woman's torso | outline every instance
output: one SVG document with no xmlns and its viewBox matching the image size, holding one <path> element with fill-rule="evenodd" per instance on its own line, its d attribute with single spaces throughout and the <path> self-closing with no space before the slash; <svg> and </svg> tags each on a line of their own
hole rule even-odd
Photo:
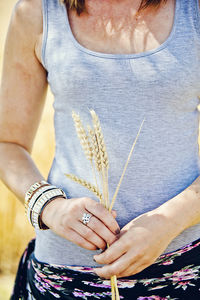
<svg viewBox="0 0 200 300">
<path fill-rule="evenodd" d="M 100 119 L 107 147 L 110 162 L 109 175 L 109 194 L 113 195 L 135 136 L 144 116 L 146 120 L 122 184 L 114 207 L 118 213 L 117 220 L 121 227 L 140 214 L 155 208 L 187 188 L 196 178 L 199 174 L 198 135 L 198 96 L 200 92 L 200 32 L 197 0 L 191 1 L 182 0 L 170 1 L 157 19 L 158 25 L 148 23 L 150 30 L 150 39 L 145 39 L 146 26 L 143 35 L 139 29 L 131 31 L 124 37 L 124 31 L 113 33 L 110 23 L 106 22 L 108 33 L 105 37 L 102 47 L 101 33 L 96 38 L 96 30 L 93 31 L 90 22 L 83 26 L 80 22 L 78 27 L 74 13 L 70 13 L 68 20 L 65 6 L 59 4 L 58 0 L 43 0 L 44 30 L 41 61 L 47 70 L 49 84 L 54 95 L 56 150 L 55 157 L 48 178 L 50 182 L 63 188 L 69 198 L 86 196 L 94 198 L 92 193 L 66 178 L 64 173 L 72 173 L 93 183 L 90 167 L 83 154 L 76 134 L 71 115 L 72 110 L 79 112 L 84 124 L 90 122 L 88 107 L 96 111 Z M 81 248 L 55 235 L 52 231 L 37 231 L 36 248 L 35 253 L 37 260 L 51 263 L 73 265 L 96 265 L 93 261 L 93 252 Z M 199 224 L 180 234 L 169 246 L 165 251 L 171 251 L 199 237 Z M 167 21 L 165 26 L 160 22 L 165 14 Z M 111 43 L 108 38 L 112 32 L 113 36 Z M 77 36 L 80 28 L 81 37 Z M 87 33 L 90 27 L 92 32 Z M 119 38 L 122 42 L 117 44 Z"/>
</svg>

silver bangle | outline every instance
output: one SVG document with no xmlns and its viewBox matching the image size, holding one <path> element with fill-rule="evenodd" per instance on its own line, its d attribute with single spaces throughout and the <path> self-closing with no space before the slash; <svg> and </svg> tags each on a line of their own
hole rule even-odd
<svg viewBox="0 0 200 300">
<path fill-rule="evenodd" d="M 37 200 L 41 195 L 47 191 L 51 190 L 56 189 L 56 186 L 50 185 L 46 186 L 45 186 L 38 189 L 38 191 L 36 191 L 32 197 L 29 202 L 25 207 L 25 211 L 28 217 L 29 222 L 31 223 L 31 220 L 30 215 L 31 211 Z"/>
<path fill-rule="evenodd" d="M 40 216 L 44 206 L 46 206 L 48 202 L 53 201 L 51 200 L 60 197 L 66 198 L 64 191 L 58 188 L 44 192 L 41 196 L 40 196 L 32 207 L 30 211 L 30 220 L 33 227 L 37 229 L 42 229 L 41 227 Z"/>
</svg>

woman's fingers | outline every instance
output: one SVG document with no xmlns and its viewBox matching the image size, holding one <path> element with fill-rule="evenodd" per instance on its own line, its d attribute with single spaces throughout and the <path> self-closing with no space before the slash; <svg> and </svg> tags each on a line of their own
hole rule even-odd
<svg viewBox="0 0 200 300">
<path fill-rule="evenodd" d="M 85 207 L 87 211 L 95 216 L 108 227 L 110 231 L 111 231 L 115 234 L 119 234 L 120 230 L 120 228 L 117 222 L 112 214 L 105 208 L 102 205 L 91 199 L 91 201 L 86 201 Z"/>
<path fill-rule="evenodd" d="M 117 275 L 121 273 L 129 266 L 130 262 L 127 258 L 127 253 L 123 255 L 117 260 L 111 264 L 110 265 L 106 265 L 100 268 L 95 268 L 94 270 L 96 274 L 100 277 L 102 277 L 108 279 L 112 276 L 114 275 L 119 276 Z"/>
<path fill-rule="evenodd" d="M 117 277 L 121 276 L 122 277 L 127 276 L 129 275 L 125 275 L 127 269 L 132 270 L 133 273 L 134 268 L 138 271 L 142 264 L 142 262 L 140 259 L 140 255 L 132 257 L 130 252 L 128 252 L 124 254 L 118 259 L 111 264 L 110 265 L 106 265 L 101 268 L 95 268 L 94 270 L 97 275 L 104 278 L 108 278 L 107 279 L 114 275 L 118 276 Z"/>
<path fill-rule="evenodd" d="M 64 236 L 67 239 L 84 248 L 92 250 L 96 250 L 97 248 L 104 249 L 106 248 L 106 243 L 113 244 L 117 239 L 116 235 L 120 232 L 119 226 L 115 219 L 116 215 L 116 211 L 111 213 L 100 204 L 94 200 L 86 197 L 81 198 L 61 199 L 55 200 L 48 204 L 43 211 L 42 220 L 50 228 L 57 234 L 63 237 L 63 232 L 65 232 Z M 92 215 L 87 224 L 83 224 L 82 218 L 84 213 L 88 213 Z M 70 236 L 65 233 L 70 231 Z"/>
<path fill-rule="evenodd" d="M 73 228 L 71 228 L 75 231 L 85 239 L 92 244 L 97 246 L 97 248 L 101 249 L 105 249 L 106 245 L 105 240 L 104 240 L 98 235 L 88 226 L 89 224 L 87 226 L 78 221 L 77 222 L 73 224 Z M 91 222 L 94 217 L 92 217 L 90 222 Z"/>
<path fill-rule="evenodd" d="M 119 258 L 125 253 L 127 252 L 127 248 L 125 242 L 123 244 L 123 242 L 122 238 L 120 238 L 108 248 L 102 253 L 94 256 L 95 261 L 100 264 L 110 264 L 112 263 Z"/>
<path fill-rule="evenodd" d="M 93 244 L 88 241 L 75 231 L 72 229 L 68 228 L 67 230 L 63 228 L 63 229 L 60 235 L 68 240 L 81 247 L 88 250 L 97 250 L 96 245 Z"/>
<path fill-rule="evenodd" d="M 111 231 L 97 218 L 93 215 L 92 216 L 88 224 L 87 225 L 87 226 L 84 225 L 84 227 L 89 227 L 89 228 L 105 241 L 103 248 L 101 247 L 98 248 L 105 249 L 106 247 L 106 243 L 108 243 L 110 245 L 114 243 L 117 239 L 116 233 L 115 235 L 112 231 Z"/>
</svg>

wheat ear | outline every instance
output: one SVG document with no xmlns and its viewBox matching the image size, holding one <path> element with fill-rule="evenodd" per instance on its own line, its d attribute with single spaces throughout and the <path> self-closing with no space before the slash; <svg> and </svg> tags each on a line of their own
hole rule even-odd
<svg viewBox="0 0 200 300">
<path fill-rule="evenodd" d="M 101 164 L 101 168 L 103 180 L 103 194 L 104 204 L 107 209 L 109 208 L 108 189 L 108 180 L 107 171 L 109 167 L 108 156 L 104 140 L 103 135 L 100 124 L 99 119 L 94 110 L 91 110 L 90 112 L 92 117 L 93 125 L 96 138 L 98 146 L 100 156 Z"/>
<path fill-rule="evenodd" d="M 145 119 L 144 119 L 141 124 L 138 132 L 136 137 L 134 141 L 130 152 L 128 157 L 124 168 L 120 179 L 117 187 L 115 191 L 114 195 L 112 199 L 111 204 L 109 208 L 109 211 L 113 210 L 112 209 L 116 198 L 121 184 L 127 168 L 129 162 L 133 151 L 136 144 L 138 138 L 140 134 L 142 127 L 144 123 Z"/>
<path fill-rule="evenodd" d="M 82 147 L 84 151 L 84 153 L 86 157 L 90 162 L 94 178 L 95 178 L 96 186 L 98 190 L 97 178 L 96 177 L 95 169 L 93 163 L 93 154 L 92 147 L 90 143 L 89 138 L 85 130 L 80 118 L 78 114 L 76 114 L 73 110 L 72 115 L 72 117 L 74 121 L 74 124 L 76 129 L 77 135 L 80 141 Z"/>
<path fill-rule="evenodd" d="M 92 161 L 93 157 L 92 151 L 92 147 L 91 146 L 87 135 L 83 125 L 80 118 L 78 114 L 76 114 L 73 110 L 72 115 L 74 122 L 77 134 L 80 141 L 81 145 L 88 160 Z"/>
<path fill-rule="evenodd" d="M 85 180 L 82 179 L 72 174 L 65 174 L 65 176 L 77 183 L 85 187 L 96 195 L 100 200 L 101 202 L 102 200 L 102 195 L 98 189 L 93 185 Z"/>
</svg>

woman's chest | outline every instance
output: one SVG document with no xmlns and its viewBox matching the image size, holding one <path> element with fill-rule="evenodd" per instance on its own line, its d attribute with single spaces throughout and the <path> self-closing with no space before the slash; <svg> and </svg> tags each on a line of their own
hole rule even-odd
<svg viewBox="0 0 200 300">
<path fill-rule="evenodd" d="M 146 11 L 142 11 L 140 15 L 136 18 L 135 15 L 136 10 L 132 9 L 128 10 L 124 8 L 119 9 L 117 12 L 111 8 L 110 12 L 108 12 L 108 8 L 102 9 L 99 13 L 99 11 L 90 15 L 84 14 L 79 17 L 72 11 L 68 11 L 68 17 L 71 30 L 77 42 L 86 48 L 96 52 L 109 53 L 116 53 L 123 54 L 138 53 L 148 51 L 154 49 L 164 42 L 168 37 L 173 28 L 176 4 L 174 0 L 168 0 L 165 5 L 161 6 L 158 10 L 150 9 Z"/>
</svg>

